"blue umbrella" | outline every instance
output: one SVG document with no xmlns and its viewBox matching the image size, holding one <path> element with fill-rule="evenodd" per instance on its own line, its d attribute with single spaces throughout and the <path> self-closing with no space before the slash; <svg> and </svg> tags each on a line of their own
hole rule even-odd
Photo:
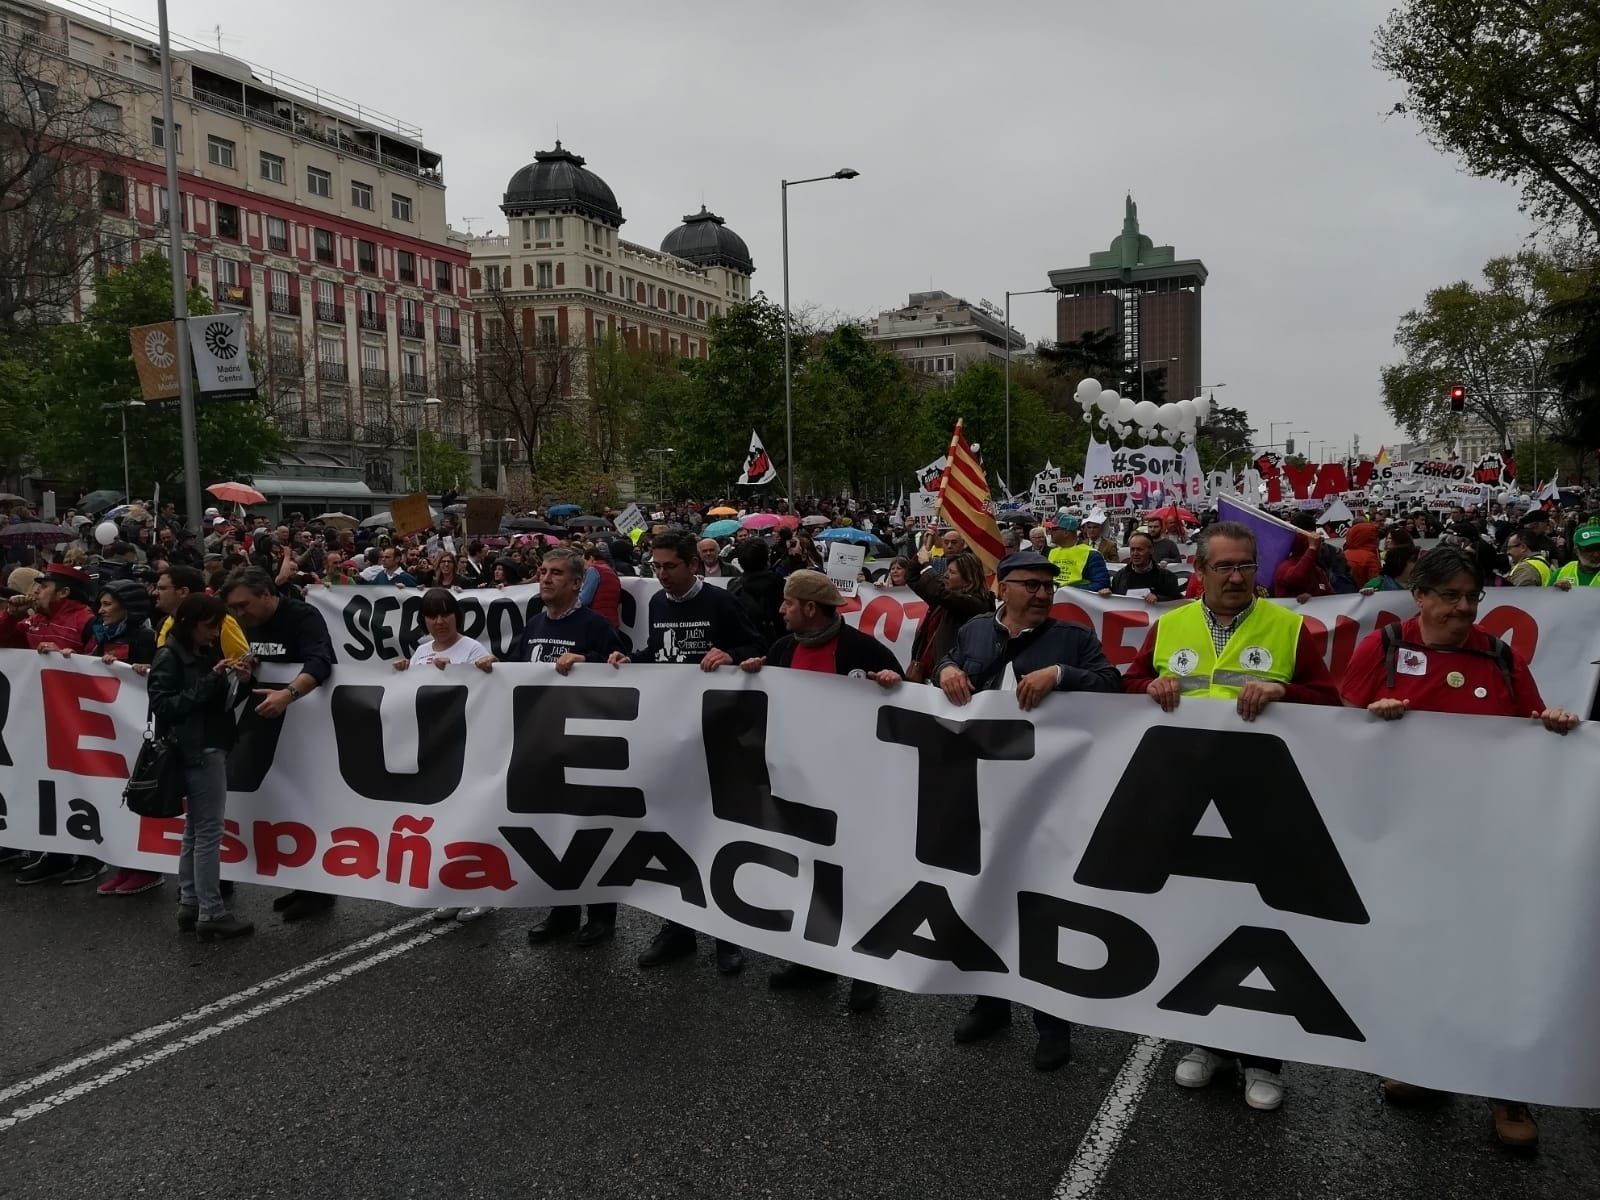
<svg viewBox="0 0 1600 1200">
<path fill-rule="evenodd" d="M 872 534 L 861 529 L 853 527 L 842 527 L 823 530 L 817 536 L 817 540 L 828 541 L 841 541 L 871 547 L 885 544 Z"/>
<path fill-rule="evenodd" d="M 581 508 L 575 504 L 558 504 L 550 507 L 546 512 L 547 517 L 554 519 L 570 516 L 575 516 L 581 513 Z"/>
<path fill-rule="evenodd" d="M 703 529 L 703 535 L 712 538 L 721 538 L 731 536 L 740 528 L 740 522 L 735 519 L 724 519 L 712 523 Z"/>
</svg>

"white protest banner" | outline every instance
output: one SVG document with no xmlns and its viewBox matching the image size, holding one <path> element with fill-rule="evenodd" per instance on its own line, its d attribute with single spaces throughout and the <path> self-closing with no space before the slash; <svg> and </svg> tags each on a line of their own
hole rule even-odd
<svg viewBox="0 0 1600 1200">
<path fill-rule="evenodd" d="M 618 532 L 626 536 L 637 530 L 643 530 L 647 528 L 647 522 L 645 516 L 636 503 L 631 503 L 614 518 L 614 524 Z"/>
<path fill-rule="evenodd" d="M 1168 446 L 1155 445 L 1114 447 L 1091 438 L 1086 454 L 1083 478 L 1091 482 L 1096 476 L 1130 473 L 1142 479 L 1141 495 L 1152 497 L 1185 484 L 1187 468 L 1184 451 Z M 1198 459 L 1194 464 L 1198 472 Z"/>
<path fill-rule="evenodd" d="M 828 577 L 844 597 L 852 597 L 856 595 L 865 554 L 865 547 L 832 540 L 829 544 L 825 568 Z"/>
<path fill-rule="evenodd" d="M 256 386 L 249 358 L 243 324 L 245 313 L 238 311 L 226 311 L 207 315 L 186 318 L 199 395 L 202 400 L 228 400 L 252 398 L 256 395 Z"/>
<path fill-rule="evenodd" d="M 934 687 L 895 687 L 801 671 L 580 666 L 564 679 L 547 663 L 394 674 L 386 665 L 346 666 L 277 721 L 247 716 L 232 754 L 223 873 L 237 880 L 419 906 L 623 902 L 788 961 L 913 992 L 998 995 L 1086 1024 L 1398 1078 L 1447 1091 L 1587 1107 L 1600 1103 L 1600 961 L 1591 949 L 1600 888 L 1591 850 L 1600 842 L 1600 726 L 1559 738 L 1527 720 L 1410 714 L 1397 726 L 1360 711 L 1275 704 L 1249 725 L 1227 704 L 1186 698 L 1170 716 L 1143 697 L 1058 694 L 1024 714 L 1011 694 L 983 694 L 957 709 Z M 145 722 L 144 680 L 91 658 L 0 651 L 0 674 L 9 703 L 0 730 L 5 845 L 90 854 L 133 868 L 176 870 L 182 819 L 137 819 L 119 801 Z M 1508 763 L 1539 762 L 1539 783 L 1509 802 L 1498 786 Z M 1383 787 L 1353 783 L 1351 763 L 1382 762 Z M 1538 937 L 1528 935 L 1529 897 L 1537 897 Z M 1219 818 L 1229 838 L 1198 833 Z M 977 759 L 967 772 L 930 767 Z"/>
<path fill-rule="evenodd" d="M 1106 474 L 1098 474 L 1093 477 L 1091 490 L 1095 497 L 1110 503 L 1116 503 L 1127 496 L 1133 489 L 1136 476 L 1131 472 L 1114 472 Z"/>
<path fill-rule="evenodd" d="M 911 495 L 909 502 L 909 515 L 912 520 L 921 519 L 932 520 L 937 517 L 939 494 L 934 491 L 919 490 Z"/>
<path fill-rule="evenodd" d="M 1491 588 L 1479 608 L 1478 622 L 1528 659 L 1546 704 L 1588 714 L 1600 673 L 1600 589 Z M 422 589 L 312 586 L 306 593 L 328 626 L 340 662 L 410 657 L 426 634 L 421 619 Z M 1291 600 L 1274 601 L 1302 615 L 1334 678 L 1340 680 L 1359 640 L 1381 626 L 1414 616 L 1417 608 L 1409 592 L 1388 591 L 1366 596 L 1355 594 L 1315 597 L 1302 606 Z M 1052 616 L 1094 629 L 1109 660 L 1123 670 L 1131 664 L 1152 622 L 1170 607 L 1068 587 L 1057 591 Z M 503 657 L 539 605 L 537 585 L 518 585 L 506 588 L 460 591 L 462 632 Z M 842 612 L 846 622 L 888 644 L 903 664 L 909 662 L 911 643 L 927 605 L 911 591 L 861 584 Z M 621 630 L 634 646 L 645 645 L 648 597 L 660 586 L 653 579 L 623 578 Z"/>
</svg>

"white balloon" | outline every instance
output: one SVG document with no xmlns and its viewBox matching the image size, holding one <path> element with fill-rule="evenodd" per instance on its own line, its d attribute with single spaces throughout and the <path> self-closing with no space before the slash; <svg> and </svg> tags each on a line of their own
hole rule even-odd
<svg viewBox="0 0 1600 1200">
<path fill-rule="evenodd" d="M 1192 402 L 1197 419 L 1200 423 L 1204 423 L 1208 416 L 1210 409 L 1210 400 L 1206 395 L 1196 396 Z"/>
<path fill-rule="evenodd" d="M 1120 397 L 1116 391 L 1101 391 L 1094 400 L 1095 405 L 1100 411 L 1109 415 L 1115 412 L 1120 402 Z"/>
<path fill-rule="evenodd" d="M 1180 419 L 1180 425 L 1192 424 L 1195 418 L 1196 413 L 1194 401 L 1190 400 L 1183 400 L 1176 403 L 1175 407 Z"/>
<path fill-rule="evenodd" d="M 112 521 L 105 521 L 95 527 L 94 536 L 98 544 L 102 546 L 108 546 L 119 538 L 119 529 Z"/>
<path fill-rule="evenodd" d="M 1086 412 L 1083 417 L 1084 423 L 1092 423 L 1094 419 L 1092 414 Z"/>
<path fill-rule="evenodd" d="M 1135 404 L 1133 417 L 1143 433 L 1156 425 L 1160 407 L 1151 401 L 1140 401 Z"/>
<path fill-rule="evenodd" d="M 1081 380 L 1075 391 L 1075 397 L 1081 399 L 1086 396 L 1092 398 L 1099 395 L 1102 389 L 1098 381 L 1091 377 Z"/>
<path fill-rule="evenodd" d="M 1158 409 L 1157 424 L 1164 428 L 1174 428 L 1177 423 L 1177 406 L 1171 402 L 1159 405 Z"/>
<path fill-rule="evenodd" d="M 1131 398 L 1121 397 L 1118 401 L 1116 416 L 1121 423 L 1125 425 L 1131 423 L 1134 419 L 1136 404 Z"/>
</svg>

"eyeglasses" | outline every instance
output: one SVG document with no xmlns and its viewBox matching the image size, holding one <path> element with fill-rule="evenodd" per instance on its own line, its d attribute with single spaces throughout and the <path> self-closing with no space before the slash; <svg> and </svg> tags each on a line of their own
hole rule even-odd
<svg viewBox="0 0 1600 1200">
<path fill-rule="evenodd" d="M 1032 579 L 1024 580 L 1011 579 L 1002 581 L 1005 585 L 1020 587 L 1031 595 L 1036 594 L 1042 590 L 1048 589 L 1053 592 L 1055 588 L 1055 582 L 1051 580 L 1042 580 Z"/>
<path fill-rule="evenodd" d="M 1254 576 L 1258 569 L 1258 562 L 1244 562 L 1242 563 L 1206 563 L 1206 569 L 1216 575 L 1223 577 L 1227 577 L 1237 573 L 1242 577 Z"/>
<path fill-rule="evenodd" d="M 657 562 L 653 561 L 647 565 L 649 569 L 654 572 L 659 573 L 678 569 L 688 565 L 675 561 Z"/>
<path fill-rule="evenodd" d="M 1446 605 L 1453 606 L 1464 601 L 1475 605 L 1482 601 L 1485 594 L 1483 590 L 1464 592 L 1453 590 L 1427 589 L 1416 589 L 1419 591 L 1430 592 Z"/>
</svg>

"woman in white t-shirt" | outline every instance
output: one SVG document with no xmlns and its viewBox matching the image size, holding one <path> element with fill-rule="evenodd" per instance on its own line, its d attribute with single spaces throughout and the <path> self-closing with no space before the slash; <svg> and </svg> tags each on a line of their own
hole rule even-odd
<svg viewBox="0 0 1600 1200">
<path fill-rule="evenodd" d="M 421 642 L 412 657 L 399 659 L 393 664 L 396 671 L 416 670 L 431 667 L 441 670 L 454 666 L 471 665 L 486 673 L 490 672 L 495 661 L 491 653 L 479 642 L 460 633 L 460 605 L 455 595 L 445 588 L 435 586 L 423 595 L 421 608 L 424 624 L 430 636 Z M 492 910 L 488 906 L 438 908 L 432 915 L 436 921 L 454 920 L 464 923 L 478 919 Z"/>
</svg>

